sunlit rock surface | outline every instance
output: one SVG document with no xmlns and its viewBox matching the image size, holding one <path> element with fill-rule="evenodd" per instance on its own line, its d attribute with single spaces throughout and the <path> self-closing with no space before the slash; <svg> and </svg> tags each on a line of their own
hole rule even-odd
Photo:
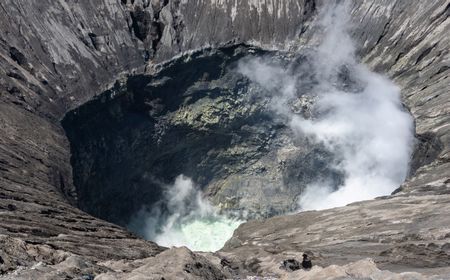
<svg viewBox="0 0 450 280">
<path fill-rule="evenodd" d="M 286 48 L 296 45 L 307 47 L 316 44 L 315 31 L 309 27 L 323 1 L 272 1 L 268 4 L 256 1 L 133 1 L 87 1 L 75 3 L 60 1 L 11 1 L 0 2 L 0 120 L 0 216 L 1 228 L 0 269 L 1 273 L 17 271 L 22 265 L 27 272 L 33 266 L 80 266 L 80 256 L 90 262 L 89 267 L 101 266 L 100 261 L 140 259 L 157 255 L 163 248 L 137 238 L 119 227 L 89 215 L 77 209 L 80 204 L 73 182 L 69 143 L 60 121 L 66 113 L 111 87 L 122 73 L 143 73 L 146 66 L 165 60 L 183 51 L 209 46 L 246 42 L 261 46 Z M 393 196 L 367 202 L 359 202 L 346 207 L 274 218 L 242 225 L 221 253 L 236 262 L 236 271 L 259 272 L 265 259 L 279 259 L 285 250 L 312 250 L 315 261 L 323 266 L 370 257 L 382 268 L 404 271 L 419 270 L 426 274 L 445 274 L 443 268 L 448 267 L 450 230 L 449 189 L 450 179 L 449 73 L 449 1 L 355 1 L 351 8 L 353 26 L 352 36 L 358 44 L 358 55 L 370 68 L 386 74 L 401 86 L 403 101 L 415 119 L 418 142 L 410 177 Z M 174 265 L 169 271 L 162 269 L 157 273 L 171 275 L 176 270 L 184 276 L 185 271 Z M 196 275 L 211 275 L 220 279 L 222 272 L 213 269 Z M 254 260 L 241 261 L 250 252 L 257 255 Z M 98 274 L 109 271 L 99 268 L 85 273 Z M 72 275 L 82 276 L 84 270 L 76 270 Z"/>
<path fill-rule="evenodd" d="M 280 264 L 273 262 L 263 264 L 272 272 L 262 276 L 259 276 L 242 268 L 238 277 L 231 268 L 215 256 L 194 254 L 185 247 L 168 249 L 154 257 L 136 260 L 107 261 L 95 264 L 78 256 L 67 256 L 64 261 L 55 265 L 51 265 L 40 262 L 29 268 L 22 268 L 4 277 L 4 279 L 60 279 L 64 277 L 73 277 L 80 275 L 86 279 L 92 279 L 96 274 L 95 280 L 138 279 L 238 279 L 254 280 L 258 279 L 267 280 L 286 280 L 291 279 L 314 280 L 319 279 L 340 280 L 344 279 L 353 280 L 365 279 L 370 280 L 390 279 L 395 280 L 437 280 L 448 279 L 448 270 L 442 270 L 441 276 L 431 276 L 418 272 L 394 272 L 379 269 L 373 260 L 365 259 L 340 265 L 332 265 L 324 267 L 315 265 L 309 270 L 300 269 L 290 272 L 281 269 Z"/>
</svg>

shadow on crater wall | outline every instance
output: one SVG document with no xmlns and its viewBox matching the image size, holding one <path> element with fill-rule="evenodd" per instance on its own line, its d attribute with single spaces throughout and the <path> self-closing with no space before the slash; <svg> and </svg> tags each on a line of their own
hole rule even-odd
<svg viewBox="0 0 450 280">
<path fill-rule="evenodd" d="M 84 105 L 68 113 L 62 122 L 71 144 L 74 183 L 77 189 L 79 208 L 93 215 L 124 226 L 128 224 L 130 217 L 144 205 L 149 206 L 160 200 L 163 186 L 172 183 L 180 173 L 190 177 L 222 208 L 238 212 L 246 210 L 251 217 L 267 217 L 293 210 L 296 206 L 295 198 L 300 194 L 305 185 L 320 176 L 330 176 L 338 181 L 342 175 L 326 166 L 333 157 L 316 145 L 307 142 L 293 143 L 290 130 L 267 109 L 268 99 L 252 86 L 248 80 L 234 71 L 237 61 L 246 55 L 274 55 L 267 52 L 241 45 L 215 50 L 205 50 L 178 58 L 163 65 L 155 75 L 140 75 L 128 77 Z M 297 146 L 295 151 L 284 155 L 281 161 L 278 151 L 287 145 Z M 255 189 L 261 194 L 248 201 Z"/>
</svg>

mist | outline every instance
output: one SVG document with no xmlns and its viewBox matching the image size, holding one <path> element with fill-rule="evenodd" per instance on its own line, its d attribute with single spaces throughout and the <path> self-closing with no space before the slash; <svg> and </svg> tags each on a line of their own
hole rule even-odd
<svg viewBox="0 0 450 280">
<path fill-rule="evenodd" d="M 164 186 L 164 194 L 161 200 L 149 208 L 143 207 L 133 218 L 128 228 L 147 239 L 155 242 L 159 245 L 168 247 L 175 246 L 186 246 L 192 250 L 201 251 L 218 251 L 232 235 L 234 231 L 243 221 L 238 220 L 219 213 L 218 209 L 211 205 L 209 201 L 203 197 L 201 190 L 197 188 L 193 181 L 189 178 L 183 175 L 179 175 L 173 184 Z"/>
<path fill-rule="evenodd" d="M 334 183 L 324 178 L 303 186 L 297 201 L 299 211 L 336 207 L 389 194 L 406 179 L 414 141 L 413 119 L 403 107 L 400 97 L 400 88 L 383 75 L 373 72 L 358 61 L 355 55 L 356 48 L 350 36 L 349 6 L 344 1 L 337 5 L 328 4 L 321 10 L 315 27 L 320 34 L 321 41 L 315 48 L 299 53 L 296 57 L 279 55 L 263 57 L 251 56 L 240 60 L 236 71 L 251 81 L 256 95 L 269 101 L 268 106 L 276 121 L 284 124 L 301 143 L 306 140 L 322 147 L 334 157 L 327 163 L 329 168 L 343 175 L 343 180 Z M 142 236 L 163 246 L 186 246 L 193 250 L 206 251 L 218 251 L 243 221 L 233 219 L 221 213 L 204 198 L 201 191 L 190 178 L 180 175 L 173 184 L 162 186 L 164 194 L 161 200 L 150 207 L 145 207 L 134 216 L 128 228 Z"/>
<path fill-rule="evenodd" d="M 305 54 L 307 60 L 300 68 L 293 62 L 287 64 L 271 58 L 245 58 L 239 64 L 237 71 L 245 76 L 261 88 L 261 95 L 271 99 L 270 108 L 276 117 L 280 118 L 292 131 L 295 137 L 306 138 L 318 144 L 322 145 L 334 155 L 335 160 L 329 166 L 345 174 L 344 182 L 336 189 L 332 182 L 318 181 L 307 185 L 298 199 L 299 210 L 323 209 L 342 206 L 355 201 L 365 200 L 389 194 L 398 187 L 406 178 L 414 140 L 413 119 L 403 108 L 400 97 L 400 88 L 384 76 L 373 72 L 357 61 L 355 54 L 355 46 L 350 36 L 349 6 L 347 1 L 337 5 L 327 4 L 320 12 L 316 28 L 323 33 L 322 40 L 316 49 Z M 308 116 L 294 111 L 292 105 L 306 100 L 313 100 L 312 114 Z"/>
</svg>

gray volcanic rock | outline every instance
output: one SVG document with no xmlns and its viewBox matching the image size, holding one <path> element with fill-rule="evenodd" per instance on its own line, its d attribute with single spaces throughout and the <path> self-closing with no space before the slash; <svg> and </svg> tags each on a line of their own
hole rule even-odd
<svg viewBox="0 0 450 280">
<path fill-rule="evenodd" d="M 76 202 L 76 193 L 72 184 L 69 146 L 59 121 L 67 109 L 84 102 L 97 92 L 102 85 L 111 81 L 111 77 L 122 71 L 126 71 L 143 64 L 144 60 L 127 29 L 126 21 L 127 13 L 121 9 L 118 3 L 102 3 L 95 1 L 69 5 L 63 1 L 1 1 L 1 10 L 0 103 L 1 128 L 0 141 L 1 154 L 0 158 L 1 222 L 0 233 L 21 238 L 28 244 L 47 244 L 53 249 L 62 249 L 97 258 L 138 257 L 152 256 L 162 250 L 156 245 L 137 239 L 117 226 L 96 219 L 75 208 Z M 107 43 L 100 52 L 91 43 L 92 34 L 97 34 L 97 45 L 102 35 Z M 116 249 L 110 246 L 119 239 Z"/>
<path fill-rule="evenodd" d="M 353 203 L 348 206 L 321 211 L 309 211 L 298 214 L 276 217 L 263 221 L 251 221 L 240 226 L 222 250 L 228 256 L 233 256 L 241 260 L 245 263 L 252 263 L 252 272 L 263 274 L 267 273 L 264 263 L 271 262 L 279 263 L 284 259 L 296 256 L 300 257 L 302 252 L 307 251 L 313 253 L 313 262 L 319 265 L 342 264 L 371 256 L 382 268 L 403 267 L 426 268 L 450 266 L 450 260 L 449 242 L 450 230 L 448 226 L 450 209 L 448 196 L 442 195 L 430 195 L 426 196 L 399 197 L 378 199 L 371 201 Z"/>
<path fill-rule="evenodd" d="M 133 74 L 143 73 L 145 68 L 183 52 L 207 46 L 215 47 L 245 42 L 268 47 L 276 46 L 293 50 L 316 46 L 319 35 L 311 25 L 323 1 L 292 1 L 288 0 L 258 1 L 105 1 L 17 1 L 8 0 L 0 2 L 0 231 L 1 235 L 0 270 L 6 272 L 41 261 L 49 266 L 68 259 L 70 254 L 81 255 L 91 262 L 114 259 L 138 259 L 156 255 L 164 249 L 152 243 L 138 239 L 121 228 L 91 216 L 76 208 L 80 203 L 73 183 L 69 143 L 60 122 L 64 115 L 110 87 L 122 73 Z M 449 215 L 450 155 L 449 96 L 450 88 L 449 25 L 450 1 L 367 1 L 353 1 L 351 12 L 355 28 L 351 36 L 359 43 L 358 56 L 372 69 L 386 74 L 401 86 L 403 101 L 415 119 L 418 142 L 410 177 L 393 196 L 334 209 L 301 213 L 242 225 L 228 244 L 223 254 L 241 260 L 249 271 L 266 272 L 260 262 L 281 257 L 282 252 L 312 250 L 318 253 L 314 256 L 323 264 L 372 257 L 382 265 L 397 264 L 399 270 L 409 270 L 424 266 L 444 267 L 449 265 Z M 246 255 L 258 252 L 253 261 L 244 260 Z M 221 277 L 214 269 L 213 275 Z"/>
<path fill-rule="evenodd" d="M 449 3 L 437 2 L 433 5 L 418 9 L 405 2 L 396 1 L 382 8 L 363 4 L 353 10 L 358 27 L 354 32 L 354 38 L 358 40 L 362 47 L 360 53 L 364 61 L 377 70 L 385 72 L 402 86 L 403 100 L 415 118 L 418 137 L 418 148 L 413 160 L 411 177 L 392 196 L 372 201 L 354 203 L 349 206 L 322 211 L 305 212 L 294 215 L 274 218 L 260 222 L 249 222 L 239 228 L 223 250 L 248 261 L 245 256 L 257 256 L 255 260 L 248 262 L 258 263 L 262 260 L 282 258 L 290 249 L 294 252 L 309 250 L 318 254 L 317 259 L 327 265 L 329 259 L 335 262 L 353 260 L 370 255 L 381 265 L 388 267 L 394 263 L 401 267 L 448 267 L 450 234 L 449 219 L 449 140 L 449 57 L 449 36 L 444 34 L 449 27 Z M 382 15 L 369 25 L 364 22 L 375 13 L 380 13 L 379 9 L 383 9 Z M 361 21 L 356 20 L 361 14 L 365 15 Z M 378 29 L 379 24 L 384 24 L 384 28 Z"/>
<path fill-rule="evenodd" d="M 311 279 L 328 279 L 332 280 L 345 279 L 351 280 L 352 279 L 366 279 L 370 280 L 381 279 L 397 279 L 401 280 L 430 279 L 443 279 L 439 276 L 427 277 L 416 272 L 393 273 L 391 272 L 378 269 L 373 261 L 369 259 L 366 259 L 351 263 L 341 266 L 333 265 L 323 268 L 316 266 L 308 271 L 299 271 L 285 275 L 280 279 L 300 279 L 304 280 Z"/>
<path fill-rule="evenodd" d="M 154 257 L 131 261 L 110 261 L 94 264 L 78 256 L 69 256 L 63 261 L 54 265 L 39 263 L 30 268 L 23 268 L 14 272 L 14 274 L 6 275 L 4 279 L 51 279 L 72 278 L 80 275 L 82 279 L 94 279 L 94 274 L 96 280 L 139 279 L 157 280 L 162 279 L 243 279 L 251 280 L 256 279 L 270 280 L 283 279 L 297 279 L 310 280 L 321 279 L 340 280 L 344 279 L 353 280 L 365 279 L 370 280 L 388 279 L 405 280 L 423 280 L 428 279 L 437 280 L 448 279 L 449 273 L 444 272 L 440 275 L 429 276 L 425 274 L 416 272 L 406 272 L 396 273 L 378 268 L 373 260 L 365 259 L 341 265 L 332 265 L 325 267 L 315 265 L 309 270 L 286 271 L 279 268 L 279 263 L 268 263 L 277 274 L 270 274 L 261 277 L 250 273 L 242 274 L 238 277 L 224 265 L 215 262 L 214 256 L 212 261 L 203 256 L 190 252 L 187 248 L 182 247 L 168 250 Z"/>
<path fill-rule="evenodd" d="M 155 257 L 140 261 L 140 263 L 135 268 L 128 272 L 116 272 L 101 274 L 95 278 L 101 280 L 116 279 L 128 279 L 132 278 L 141 279 L 214 279 L 225 279 L 226 277 L 222 271 L 203 256 L 193 253 L 185 247 L 173 248 L 165 251 Z M 115 267 L 114 263 L 111 267 Z"/>
<path fill-rule="evenodd" d="M 270 100 L 263 89 L 236 71 L 238 61 L 244 57 L 259 55 L 275 61 L 285 61 L 284 53 L 266 52 L 243 45 L 214 49 L 207 49 L 183 56 L 153 70 L 152 75 L 136 75 L 119 82 L 112 88 L 83 106 L 68 113 L 62 122 L 71 143 L 73 172 L 80 208 L 93 215 L 124 226 L 130 222 L 130 218 L 143 207 L 150 207 L 160 199 L 165 185 L 171 184 L 180 173 L 188 176 L 206 192 L 214 203 L 228 212 L 241 213 L 245 211 L 248 218 L 268 217 L 292 211 L 297 207 L 296 199 L 307 184 L 319 179 L 340 182 L 343 175 L 326 165 L 334 158 L 324 147 L 305 138 L 294 137 L 281 118 L 274 115 L 268 104 Z"/>
<path fill-rule="evenodd" d="M 142 259 L 134 260 L 109 261 L 94 263 L 83 257 L 68 253 L 63 257 L 61 255 L 59 261 L 55 261 L 51 263 L 41 261 L 29 267 L 23 266 L 12 273 L 5 276 L 5 279 L 92 279 L 106 280 L 111 279 L 208 279 L 225 279 L 224 273 L 218 268 L 201 255 L 195 254 L 184 247 L 164 251 L 156 256 Z"/>
</svg>

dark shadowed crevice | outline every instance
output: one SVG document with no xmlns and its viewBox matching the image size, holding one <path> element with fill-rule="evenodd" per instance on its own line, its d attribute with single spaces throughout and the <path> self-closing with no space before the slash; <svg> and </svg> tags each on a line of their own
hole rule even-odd
<svg viewBox="0 0 450 280">
<path fill-rule="evenodd" d="M 429 132 L 422 134 L 416 135 L 416 140 L 417 138 L 416 144 L 413 155 L 411 160 L 410 167 L 409 176 L 413 176 L 420 167 L 427 165 L 431 163 L 437 159 L 442 150 L 443 146 L 435 134 Z"/>
</svg>

